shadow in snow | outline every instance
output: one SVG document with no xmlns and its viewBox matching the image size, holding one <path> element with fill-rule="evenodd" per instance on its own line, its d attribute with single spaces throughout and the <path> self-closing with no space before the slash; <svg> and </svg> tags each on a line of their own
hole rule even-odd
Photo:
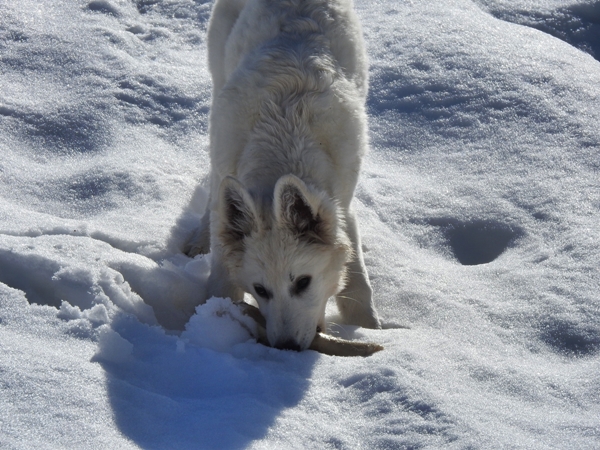
<svg viewBox="0 0 600 450">
<path fill-rule="evenodd" d="M 542 326 L 540 334 L 541 340 L 556 352 L 568 355 L 580 357 L 597 354 L 600 349 L 600 327 L 596 326 L 591 326 L 573 321 L 552 318 L 547 320 Z"/>
<path fill-rule="evenodd" d="M 58 263 L 36 255 L 26 256 L 18 255 L 11 251 L 2 249 L 0 252 L 0 282 L 14 289 L 23 291 L 29 303 L 59 307 L 62 299 L 68 299 L 68 292 L 57 291 L 56 283 L 53 280 L 54 274 L 61 269 Z"/>
<path fill-rule="evenodd" d="M 178 124 L 182 126 L 201 127 L 205 128 L 206 120 L 197 120 L 198 116 L 208 117 L 208 108 L 204 103 L 205 99 L 201 92 L 195 95 L 184 94 L 177 88 L 156 78 L 145 75 L 121 80 L 118 85 L 118 89 L 114 97 L 119 101 L 125 112 L 125 120 L 132 123 L 140 123 L 149 122 L 162 127 L 170 127 Z"/>
<path fill-rule="evenodd" d="M 212 0 L 195 0 L 192 2 L 166 2 L 159 0 L 134 0 L 134 3 L 140 14 L 146 14 L 150 13 L 159 14 L 165 17 L 174 17 L 178 19 L 190 19 L 196 22 L 199 27 L 203 27 L 207 24 L 213 4 Z"/>
<path fill-rule="evenodd" d="M 106 382 L 109 397 L 119 429 L 140 447 L 148 449 L 179 448 L 209 449 L 222 448 L 245 448 L 254 440 L 264 437 L 282 411 L 295 406 L 300 402 L 309 386 L 313 366 L 319 355 L 312 351 L 299 353 L 272 349 L 253 343 L 240 344 L 229 354 L 184 344 L 176 336 L 167 336 L 160 328 L 145 326 L 131 318 L 125 317 L 112 325 L 121 337 L 133 345 L 131 355 L 118 362 L 99 360 L 106 373 Z"/>
<path fill-rule="evenodd" d="M 100 168 L 94 171 L 88 171 L 57 179 L 52 183 L 45 182 L 43 189 L 41 183 L 35 184 L 43 193 L 40 197 L 47 199 L 47 204 L 56 199 L 60 199 L 60 206 L 68 205 L 68 211 L 85 216 L 93 216 L 101 212 L 116 208 L 124 201 L 129 201 L 141 204 L 151 201 L 161 199 L 161 194 L 156 180 L 150 175 L 141 175 L 122 170 L 108 170 Z"/>
<path fill-rule="evenodd" d="M 83 154 L 96 153 L 104 149 L 111 142 L 111 133 L 101 112 L 106 106 L 99 102 L 89 101 L 70 108 L 59 107 L 55 109 L 34 111 L 24 107 L 10 106 L 0 106 L 0 117 L 10 118 L 15 121 L 18 132 L 22 134 L 23 138 L 44 150 L 60 156 L 76 154 Z"/>
<path fill-rule="evenodd" d="M 489 12 L 495 17 L 501 20 L 531 27 L 562 40 L 575 47 L 591 55 L 596 59 L 600 61 L 600 1 L 592 3 L 578 3 L 558 8 L 553 11 L 531 11 L 515 9 L 505 11 L 490 7 Z M 486 1 L 480 2 L 486 5 Z"/>
<path fill-rule="evenodd" d="M 106 0 L 94 0 L 89 2 L 87 6 L 88 10 L 118 17 L 121 15 L 117 7 L 116 7 Z"/>
</svg>

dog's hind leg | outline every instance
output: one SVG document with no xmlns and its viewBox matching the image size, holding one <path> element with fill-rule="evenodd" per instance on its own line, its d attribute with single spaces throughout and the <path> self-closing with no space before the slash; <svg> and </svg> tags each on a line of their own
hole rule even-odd
<svg viewBox="0 0 600 450">
<path fill-rule="evenodd" d="M 381 326 L 377 313 L 374 307 L 372 295 L 372 290 L 364 262 L 356 218 L 353 211 L 349 210 L 346 217 L 347 234 L 351 240 L 354 253 L 352 261 L 348 265 L 348 281 L 345 287 L 336 297 L 336 301 L 342 318 L 346 323 L 360 326 L 368 328 L 380 328 Z"/>
<path fill-rule="evenodd" d="M 183 250 L 185 254 L 191 257 L 201 254 L 208 254 L 210 251 L 210 199 L 209 200 L 205 212 L 201 219 L 198 227 L 194 231 L 187 242 Z"/>
</svg>

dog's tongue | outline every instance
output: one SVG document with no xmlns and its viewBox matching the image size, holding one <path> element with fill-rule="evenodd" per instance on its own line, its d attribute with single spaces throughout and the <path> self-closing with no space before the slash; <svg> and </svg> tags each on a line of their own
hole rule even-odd
<svg viewBox="0 0 600 450">
<path fill-rule="evenodd" d="M 321 353 L 333 356 L 361 356 L 366 357 L 384 349 L 384 347 L 376 343 L 358 342 L 341 339 L 319 332 L 317 332 L 309 348 Z M 266 320 L 257 307 L 244 302 L 241 302 L 236 304 L 241 308 L 243 313 L 253 319 L 262 329 L 259 333 L 265 335 L 266 324 Z M 267 339 L 259 339 L 262 342 Z"/>
</svg>

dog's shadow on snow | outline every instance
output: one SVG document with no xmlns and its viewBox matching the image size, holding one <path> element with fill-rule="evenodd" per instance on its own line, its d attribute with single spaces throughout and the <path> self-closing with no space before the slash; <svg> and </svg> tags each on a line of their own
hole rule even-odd
<svg viewBox="0 0 600 450">
<path fill-rule="evenodd" d="M 298 352 L 272 349 L 251 340 L 235 344 L 223 352 L 193 344 L 175 334 L 170 334 L 161 327 L 145 325 L 132 316 L 124 315 L 112 322 L 111 327 L 100 335 L 99 350 L 94 360 L 101 364 L 105 372 L 107 393 L 114 415 L 115 422 L 121 432 L 138 446 L 148 449 L 179 448 L 209 449 L 222 448 L 247 448 L 253 441 L 264 438 L 282 412 L 299 404 L 309 388 L 314 365 L 323 356 L 313 351 Z M 227 333 L 213 326 L 216 333 Z"/>
<path fill-rule="evenodd" d="M 226 353 L 189 343 L 185 337 L 160 326 L 145 325 L 132 316 L 124 315 L 112 321 L 111 329 L 100 335 L 99 351 L 95 358 L 105 370 L 108 397 L 114 413 L 114 420 L 123 434 L 138 446 L 149 449 L 176 448 L 212 449 L 217 448 L 246 448 L 252 441 L 264 438 L 283 410 L 296 406 L 303 398 L 309 386 L 314 364 L 322 356 L 313 351 L 298 352 L 277 350 L 249 341 L 233 345 Z M 156 303 L 156 296 L 163 296 L 170 292 L 186 292 L 191 290 L 181 286 L 159 289 L 166 279 L 160 268 L 142 278 L 135 270 L 119 267 L 132 288 L 148 303 Z M 174 228 L 169 246 L 179 247 L 208 199 L 202 189 L 198 189 Z M 209 323 L 216 334 L 228 332 L 213 323 Z M 157 317 L 164 313 L 153 304 Z M 184 276 L 172 279 L 184 282 Z M 159 318 L 159 322 L 164 326 L 166 321 Z"/>
<path fill-rule="evenodd" d="M 178 338 L 167 339 L 150 328 L 129 334 L 119 329 L 122 337 L 133 343 L 133 352 L 123 361 L 100 361 L 106 372 L 106 384 L 116 424 L 124 435 L 142 448 L 152 449 L 173 448 L 213 449 L 218 448 L 246 448 L 255 440 L 264 438 L 282 411 L 295 406 L 302 400 L 309 386 L 313 367 L 320 355 L 312 351 L 298 353 L 271 349 L 255 343 L 240 344 L 231 353 L 222 353 L 209 349 L 182 345 Z M 126 330 L 132 331 L 131 325 Z"/>
</svg>

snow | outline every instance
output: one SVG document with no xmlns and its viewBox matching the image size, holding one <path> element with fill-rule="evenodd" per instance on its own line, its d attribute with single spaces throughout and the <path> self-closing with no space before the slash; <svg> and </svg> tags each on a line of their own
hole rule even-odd
<svg viewBox="0 0 600 450">
<path fill-rule="evenodd" d="M 600 448 L 600 107 L 600 12 L 596 1 L 522 0 L 402 0 L 356 0 L 371 58 L 369 109 L 372 150 L 364 164 L 356 199 L 367 264 L 385 329 L 371 330 L 339 325 L 335 305 L 327 307 L 332 334 L 381 343 L 386 349 L 368 358 L 338 358 L 307 351 L 299 353 L 266 348 L 251 339 L 252 324 L 224 299 L 214 299 L 192 311 L 206 284 L 210 256 L 188 259 L 177 248 L 202 211 L 207 195 L 202 183 L 208 172 L 207 139 L 210 81 L 206 65 L 205 33 L 212 2 L 199 0 L 132 1 L 118 0 L 23 0 L 0 3 L 0 356 L 0 448 L 522 448 L 591 449 Z"/>
</svg>

